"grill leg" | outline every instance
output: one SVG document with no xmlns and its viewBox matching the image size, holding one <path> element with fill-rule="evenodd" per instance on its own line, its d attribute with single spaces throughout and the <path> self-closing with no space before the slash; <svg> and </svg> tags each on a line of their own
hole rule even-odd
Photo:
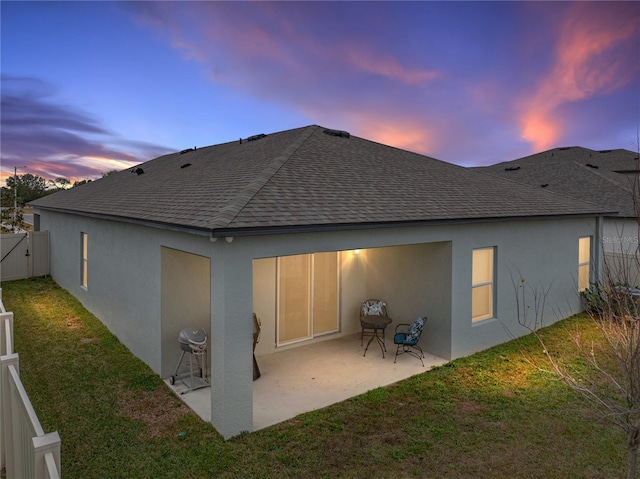
<svg viewBox="0 0 640 479">
<path fill-rule="evenodd" d="M 178 361 L 175 372 L 174 371 L 174 376 L 177 376 L 180 368 L 186 351 L 183 350 L 179 361 Z"/>
<path fill-rule="evenodd" d="M 194 387 L 193 368 L 193 352 L 189 354 L 189 358 L 190 376 L 190 382 L 189 387 L 190 389 Z"/>
</svg>

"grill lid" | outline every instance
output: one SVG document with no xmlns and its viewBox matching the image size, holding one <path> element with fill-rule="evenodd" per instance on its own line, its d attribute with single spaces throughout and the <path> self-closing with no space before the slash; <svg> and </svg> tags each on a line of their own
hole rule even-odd
<svg viewBox="0 0 640 479">
<path fill-rule="evenodd" d="M 186 328 L 181 331 L 179 335 L 179 342 L 183 344 L 187 344 L 191 343 L 200 344 L 206 343 L 207 339 L 207 335 L 206 331 L 200 328 Z"/>
</svg>

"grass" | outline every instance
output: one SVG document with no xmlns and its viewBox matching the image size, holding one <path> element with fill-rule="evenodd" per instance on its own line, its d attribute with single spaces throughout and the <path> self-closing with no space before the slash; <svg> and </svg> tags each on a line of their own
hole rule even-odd
<svg viewBox="0 0 640 479">
<path fill-rule="evenodd" d="M 310 412 L 258 432 L 244 434 L 225 442 L 210 424 L 204 423 L 180 402 L 147 366 L 133 356 L 111 333 L 73 297 L 47 278 L 2 283 L 4 305 L 15 314 L 15 347 L 20 356 L 21 377 L 46 432 L 57 430 L 62 438 L 62 473 L 65 478 L 350 478 L 614 478 L 625 476 L 626 452 L 624 435 L 597 416 L 569 389 L 531 363 L 545 361 L 533 337 L 525 337 L 437 368 L 386 388 L 379 388 L 319 411 Z M 545 330 L 545 337 L 566 354 L 567 361 L 579 363 L 567 331 L 568 327 L 590 328 L 585 318 L 579 315 Z"/>
</svg>

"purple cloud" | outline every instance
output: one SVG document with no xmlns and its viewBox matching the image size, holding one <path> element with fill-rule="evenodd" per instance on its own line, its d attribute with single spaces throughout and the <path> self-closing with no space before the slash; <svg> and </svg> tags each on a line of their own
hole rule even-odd
<svg viewBox="0 0 640 479">
<path fill-rule="evenodd" d="M 166 147 L 121 139 L 102 126 L 98 120 L 70 105 L 57 102 L 55 89 L 49 84 L 37 78 L 2 75 L 1 114 L 1 129 L 3 177 L 13 172 L 13 166 L 27 166 L 26 171 L 48 178 L 65 177 L 71 180 L 100 177 L 102 173 L 115 169 L 123 169 L 169 151 Z"/>
<path fill-rule="evenodd" d="M 354 127 L 359 118 L 386 117 L 390 123 L 410 117 L 435 95 L 428 90 L 430 84 L 447 82 L 427 59 L 406 61 L 384 42 L 384 35 L 378 43 L 375 35 L 362 36 L 366 30 L 383 30 L 388 17 L 385 4 L 369 3 L 361 5 L 346 3 L 339 5 L 340 14 L 336 15 L 337 4 L 290 2 L 286 4 L 257 2 L 253 3 L 201 2 L 193 3 L 156 2 L 129 4 L 140 23 L 168 36 L 170 44 L 183 53 L 185 59 L 204 63 L 212 82 L 229 86 L 260 98 L 287 105 L 311 118 L 316 122 L 339 127 Z M 414 94 L 416 101 L 413 107 L 399 113 L 397 104 L 407 105 L 406 97 Z M 409 142 L 413 145 L 425 144 L 424 140 L 415 138 Z M 349 19 L 358 18 L 360 25 L 356 30 Z M 390 131 L 395 128 L 390 125 L 380 125 L 381 130 Z M 361 128 L 362 136 L 367 136 L 366 128 Z"/>
<path fill-rule="evenodd" d="M 629 51 L 629 25 L 637 22 L 637 10 L 629 3 L 611 5 L 595 2 L 572 4 L 549 2 L 539 5 L 528 2 L 226 2 L 142 2 L 129 5 L 139 23 L 150 27 L 164 36 L 188 60 L 202 63 L 212 82 L 291 108 L 320 124 L 349 130 L 354 134 L 465 165 L 507 160 L 549 147 L 572 143 L 594 148 L 591 136 L 582 134 L 576 117 L 562 114 L 558 109 L 573 101 L 575 111 L 596 95 L 614 96 L 622 87 L 627 98 L 639 75 L 636 67 L 624 69 L 624 80 L 600 70 L 598 76 L 583 67 L 605 63 L 618 73 L 624 63 L 637 65 Z M 584 74 L 585 94 L 573 94 L 562 76 L 563 68 L 574 68 L 577 75 Z M 588 20 L 587 27 L 604 42 L 599 46 L 589 44 L 589 35 L 579 37 L 579 19 Z M 581 59 L 581 52 L 602 54 L 597 63 L 592 56 Z M 606 35 L 620 28 L 617 38 Z M 613 108 L 624 108 L 625 101 L 619 101 Z M 638 118 L 625 116 L 626 125 Z M 626 145 L 602 145 L 609 148 Z"/>
</svg>

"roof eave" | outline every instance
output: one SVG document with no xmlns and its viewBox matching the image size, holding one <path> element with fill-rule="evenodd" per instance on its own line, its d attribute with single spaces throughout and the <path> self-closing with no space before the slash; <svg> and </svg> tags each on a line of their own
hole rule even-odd
<svg viewBox="0 0 640 479">
<path fill-rule="evenodd" d="M 158 221 L 148 220 L 123 216 L 111 215 L 59 208 L 34 205 L 33 207 L 37 209 L 66 214 L 71 214 L 98 219 L 106 220 L 157 228 L 171 231 L 182 232 L 204 236 L 211 236 L 212 229 L 208 227 L 198 227 Z"/>
<path fill-rule="evenodd" d="M 608 211 L 553 215 L 513 216 L 462 218 L 423 220 L 413 220 L 357 223 L 337 223 L 319 224 L 229 228 L 220 228 L 200 227 L 133 218 L 120 216 L 41 206 L 33 206 L 38 209 L 93 218 L 139 225 L 167 230 L 217 238 L 287 234 L 346 231 L 427 226 L 466 224 L 475 223 L 488 223 L 504 221 L 531 221 L 545 219 L 557 219 L 595 217 L 604 217 L 623 218 L 618 216 L 616 212 Z"/>
<path fill-rule="evenodd" d="M 216 229 L 211 231 L 211 237 L 214 238 L 287 234 L 345 231 L 372 229 L 413 227 L 420 226 L 430 226 L 496 222 L 505 221 L 531 221 L 545 219 L 560 219 L 594 217 L 617 217 L 614 212 L 594 212 L 588 213 L 553 215 L 517 216 L 491 217 L 423 220 L 384 222 L 352 223 L 328 224 L 274 226 L 243 228 L 232 228 Z"/>
</svg>

